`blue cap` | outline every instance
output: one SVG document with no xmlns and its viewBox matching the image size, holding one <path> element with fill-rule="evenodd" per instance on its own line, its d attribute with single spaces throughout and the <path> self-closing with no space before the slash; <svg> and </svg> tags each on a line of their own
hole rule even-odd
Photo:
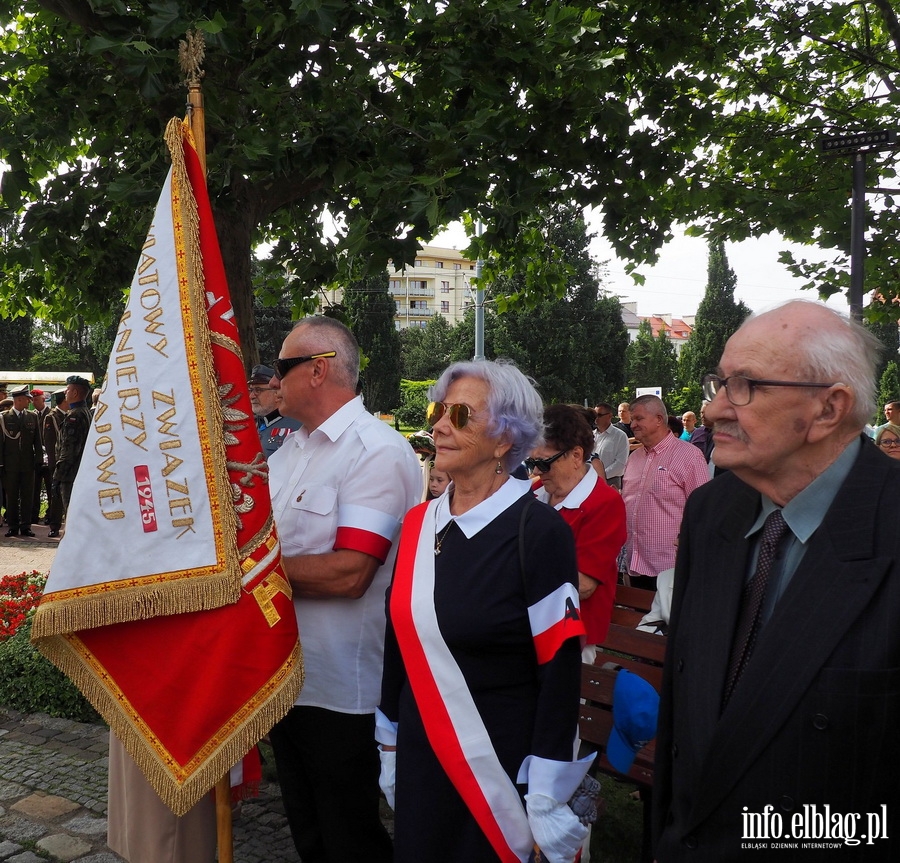
<svg viewBox="0 0 900 863">
<path fill-rule="evenodd" d="M 609 736 L 606 752 L 607 759 L 617 771 L 627 775 L 638 752 L 655 737 L 658 717 L 659 695 L 650 683 L 634 673 L 622 669 L 617 673 L 613 696 L 613 727 Z"/>
</svg>

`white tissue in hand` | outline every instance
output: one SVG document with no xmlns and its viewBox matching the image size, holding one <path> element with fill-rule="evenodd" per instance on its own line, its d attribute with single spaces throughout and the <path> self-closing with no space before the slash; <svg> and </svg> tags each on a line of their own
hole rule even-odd
<svg viewBox="0 0 900 863">
<path fill-rule="evenodd" d="M 543 857 L 550 863 L 572 863 L 588 832 L 588 828 L 582 825 L 574 813 L 567 805 L 542 794 L 527 794 L 525 798 L 528 821 L 537 846 L 541 849 Z"/>
</svg>

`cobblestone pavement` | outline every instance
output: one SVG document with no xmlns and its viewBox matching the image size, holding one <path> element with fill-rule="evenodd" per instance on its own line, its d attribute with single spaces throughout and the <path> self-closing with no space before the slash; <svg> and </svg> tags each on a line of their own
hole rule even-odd
<svg viewBox="0 0 900 863">
<path fill-rule="evenodd" d="M 108 732 L 105 727 L 0 708 L 0 861 L 11 863 L 44 863 L 48 860 L 70 863 L 121 863 L 121 858 L 106 847 Z M 258 799 L 245 801 L 234 827 L 234 863 L 295 863 L 299 860 L 290 837 L 277 783 L 264 782 Z"/>
<path fill-rule="evenodd" d="M 0 707 L 0 861 L 11 863 L 121 863 L 122 858 L 110 851 L 106 844 L 108 733 L 106 727 L 53 718 L 42 714 L 26 714 Z M 245 801 L 233 830 L 235 863 L 297 863 L 299 859 L 291 841 L 277 783 L 263 782 L 258 799 Z M 59 541 L 46 537 L 49 527 L 34 525 L 35 538 L 4 538 L 5 528 L 0 531 L 0 576 L 34 570 L 48 572 Z"/>
<path fill-rule="evenodd" d="M 57 719 L 43 714 L 25 714 L 0 706 L 0 862 L 9 863 L 122 863 L 122 859 L 106 846 L 108 730 L 102 726 Z M 244 802 L 240 816 L 233 825 L 234 863 L 300 863 L 293 846 L 277 783 L 263 781 L 258 798 Z M 0 576 L 34 570 L 48 572 L 59 540 L 47 538 L 48 527 L 34 524 L 35 538 L 5 538 L 0 529 Z M 382 800 L 382 816 L 392 832 L 392 814 Z"/>
</svg>

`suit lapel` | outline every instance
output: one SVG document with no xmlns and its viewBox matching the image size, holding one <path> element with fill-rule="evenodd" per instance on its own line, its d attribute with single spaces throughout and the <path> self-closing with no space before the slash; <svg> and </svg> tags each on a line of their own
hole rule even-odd
<svg viewBox="0 0 900 863">
<path fill-rule="evenodd" d="M 698 789 L 690 819 L 691 827 L 706 818 L 770 743 L 846 633 L 870 602 L 893 561 L 874 556 L 876 516 L 887 472 L 878 469 L 881 456 L 866 444 L 818 530 L 810 540 L 808 549 L 766 628 L 760 635 L 755 651 L 727 708 L 711 734 L 710 743 L 699 777 Z M 722 671 L 708 681 L 709 691 L 722 695 Z M 712 707 L 704 705 L 704 722 Z M 725 626 L 730 638 L 734 623 Z M 727 663 L 728 644 L 724 660 L 719 657 L 719 664 Z"/>
</svg>

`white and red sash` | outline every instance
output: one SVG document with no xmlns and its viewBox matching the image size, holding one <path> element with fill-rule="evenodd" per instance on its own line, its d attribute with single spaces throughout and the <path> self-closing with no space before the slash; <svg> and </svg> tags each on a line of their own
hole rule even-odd
<svg viewBox="0 0 900 863">
<path fill-rule="evenodd" d="M 434 606 L 435 557 L 434 553 L 435 515 L 438 499 L 412 509 L 406 516 L 398 552 L 390 604 L 392 620 L 408 677 L 417 703 L 428 707 L 420 712 L 427 737 L 440 763 L 503 863 L 529 860 L 534 842 L 519 793 L 500 763 L 462 673 L 440 633 Z"/>
</svg>

